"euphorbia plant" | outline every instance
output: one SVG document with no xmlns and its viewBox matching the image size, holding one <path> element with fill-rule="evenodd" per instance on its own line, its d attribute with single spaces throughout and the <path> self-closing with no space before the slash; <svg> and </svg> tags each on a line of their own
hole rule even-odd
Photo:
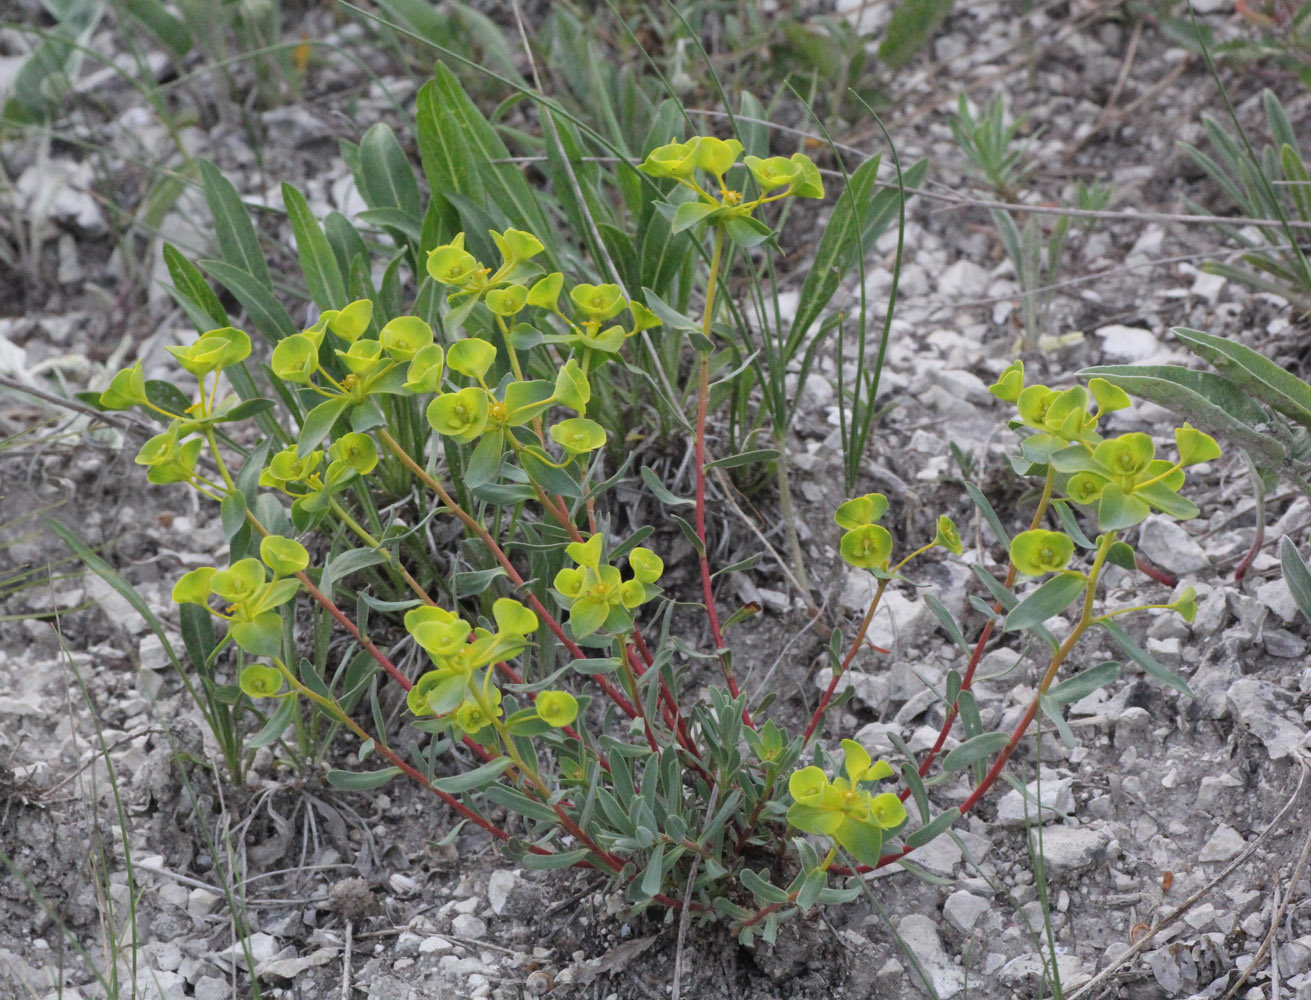
<svg viewBox="0 0 1311 1000">
<path fill-rule="evenodd" d="M 574 283 L 537 265 L 544 246 L 534 234 L 513 228 L 489 234 L 501 260 L 479 261 L 461 235 L 428 251 L 427 275 L 445 290 L 438 317 L 379 316 L 371 298 L 343 304 L 274 346 L 267 375 L 288 416 L 286 447 L 263 444 L 238 466 L 218 431 L 275 405 L 225 396 L 221 374 L 251 354 L 250 338 L 230 327 L 209 332 L 175 355 L 199 383 L 190 406 L 173 409 L 153 398 L 139 366 L 120 373 L 99 399 L 107 409 L 146 406 L 169 423 L 137 456 L 155 482 L 183 482 L 217 503 L 231 545 L 230 566 L 196 569 L 179 579 L 173 598 L 225 622 L 224 645 L 235 647 L 240 691 L 255 704 L 278 703 L 261 736 L 273 740 L 303 703 L 352 731 L 386 766 L 367 772 L 330 771 L 328 780 L 350 788 L 374 787 L 402 772 L 499 840 L 528 867 L 586 866 L 608 873 L 630 904 L 725 915 L 747 943 L 815 904 L 851 899 L 860 889 L 844 879 L 900 860 L 969 812 L 993 784 L 1040 710 L 1071 740 L 1060 707 L 1119 674 L 1105 663 L 1057 682 L 1076 644 L 1093 625 L 1104 626 L 1132 659 L 1179 686 L 1113 620 L 1133 609 L 1099 609 L 1096 594 L 1107 562 L 1133 565 L 1120 533 L 1155 509 L 1183 518 L 1197 510 L 1178 495 L 1186 467 L 1219 454 L 1210 438 L 1186 426 L 1177 432 L 1178 459 L 1159 459 L 1143 434 L 1102 439 L 1098 422 L 1128 399 L 1101 380 L 1061 392 L 1023 384 L 1022 366 L 1009 368 L 993 391 L 1018 405 L 1017 427 L 1029 429 L 1015 468 L 1044 482 L 1030 529 L 1011 539 L 980 495 L 977 500 L 1007 547 L 1011 565 L 1004 581 L 973 567 L 995 602 L 962 670 L 948 673 L 940 736 L 921 759 L 897 740 L 898 768 L 846 738 L 840 764 L 818 742 L 845 673 L 866 647 L 866 634 L 887 588 L 930 550 L 961 556 L 963 539 L 945 515 L 925 543 L 901 556 L 880 493 L 853 497 L 836 510 L 841 559 L 876 578 L 874 594 L 853 636 L 831 638 L 832 679 L 801 734 L 790 736 L 740 689 L 717 601 L 707 524 L 711 370 L 720 292 L 735 249 L 761 247 L 773 238 L 761 209 L 786 197 L 822 198 L 820 173 L 806 156 L 744 159 L 737 141 L 700 137 L 652 149 L 640 168 L 665 190 L 672 230 L 693 232 L 709 246 L 701 316 L 687 317 L 653 296 L 640 302 L 616 284 Z M 608 429 L 588 413 L 594 383 L 636 334 L 661 326 L 685 339 L 691 355 L 693 490 L 691 522 L 671 514 L 696 554 L 697 595 L 676 595 L 704 612 L 708 647 L 683 640 L 671 627 L 675 599 L 659 587 L 666 568 L 651 526 L 622 524 L 607 496 L 629 467 L 606 473 Z M 453 519 L 488 562 L 475 593 L 416 575 L 405 565 L 388 525 L 371 531 L 357 506 L 384 461 L 408 468 L 436 517 Z M 405 753 L 391 744 L 381 710 L 362 725 L 337 689 L 296 652 L 302 637 L 292 610 L 302 595 L 322 607 L 403 694 L 423 747 Z M 977 665 L 999 622 L 1004 632 L 1029 629 L 1051 648 L 1033 703 L 1012 734 L 983 733 L 972 690 Z M 332 592 L 344 573 L 382 565 L 411 597 L 342 608 Z M 926 789 L 940 776 L 974 767 L 976 781 L 963 801 L 935 812 Z M 314 565 L 305 539 L 341 532 L 361 543 Z M 714 661 L 720 676 L 704 702 L 687 699 L 697 658 Z M 1042 624 L 1077 601 L 1076 620 L 1060 643 Z M 1097 511 L 1097 540 L 1085 536 L 1071 502 Z M 369 607 L 402 618 L 403 632 L 360 618 Z M 641 479 L 669 506 L 685 504 L 647 470 Z M 397 430 L 409 412 L 422 413 L 428 435 Z M 1047 579 L 1022 597 L 1011 590 L 1020 576 Z M 1155 606 L 1191 614 L 1191 594 Z M 517 815 L 499 824 L 487 818 L 493 804 Z M 964 740 L 938 760 L 959 721 Z M 965 647 L 962 626 L 944 617 L 944 627 Z M 754 871 L 747 860 L 769 858 L 772 867 Z"/>
</svg>

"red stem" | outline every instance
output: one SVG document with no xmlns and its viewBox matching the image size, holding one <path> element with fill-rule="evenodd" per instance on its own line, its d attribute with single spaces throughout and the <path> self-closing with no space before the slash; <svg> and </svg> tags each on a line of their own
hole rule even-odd
<svg viewBox="0 0 1311 1000">
<path fill-rule="evenodd" d="M 803 746 L 808 742 L 819 724 L 835 692 L 839 682 L 863 644 L 874 615 L 889 581 L 883 578 L 879 583 L 856 635 L 842 662 L 834 672 L 829 684 L 811 718 L 803 736 Z"/>
<path fill-rule="evenodd" d="M 712 577 L 708 556 L 706 529 L 706 429 L 709 394 L 709 356 L 702 352 L 700 364 L 698 405 L 695 435 L 695 460 L 696 472 L 695 495 L 695 531 L 699 544 L 699 563 L 704 602 L 707 612 L 709 626 L 716 653 L 720 659 L 728 689 L 735 699 L 741 694 L 727 657 L 729 651 L 724 639 L 715 602 Z M 745 705 L 742 712 L 743 722 L 754 730 L 755 726 Z"/>
</svg>

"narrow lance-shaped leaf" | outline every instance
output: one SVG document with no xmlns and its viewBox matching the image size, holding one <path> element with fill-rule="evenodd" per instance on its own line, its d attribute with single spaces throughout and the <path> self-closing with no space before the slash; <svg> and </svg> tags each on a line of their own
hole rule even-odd
<svg viewBox="0 0 1311 1000">
<path fill-rule="evenodd" d="M 1006 617 L 1003 631 L 1014 631 L 1039 625 L 1061 612 L 1086 589 L 1087 579 L 1076 573 L 1061 573 L 1044 583 L 1022 600 Z"/>
<path fill-rule="evenodd" d="M 949 773 L 962 770 L 977 762 L 982 762 L 1001 750 L 1009 743 L 1010 738 L 1007 734 L 999 732 L 981 733 L 968 740 L 948 753 L 943 760 L 943 769 Z"/>
<path fill-rule="evenodd" d="M 263 286 L 270 285 L 270 273 L 254 228 L 247 213 L 246 207 L 233 185 L 212 162 L 201 158 L 198 162 L 204 196 L 213 217 L 215 233 L 223 261 L 252 277 Z"/>
<path fill-rule="evenodd" d="M 1187 684 L 1178 676 L 1163 666 L 1147 652 L 1137 645 L 1117 622 L 1108 619 L 1097 622 L 1107 631 L 1126 654 L 1143 668 L 1146 672 L 1189 697 L 1193 695 Z"/>
<path fill-rule="evenodd" d="M 312 299 L 321 310 L 338 309 L 346 304 L 347 296 L 344 280 L 331 246 L 302 193 L 290 183 L 284 182 L 282 188 L 284 205 L 293 229 L 300 265 Z"/>
</svg>

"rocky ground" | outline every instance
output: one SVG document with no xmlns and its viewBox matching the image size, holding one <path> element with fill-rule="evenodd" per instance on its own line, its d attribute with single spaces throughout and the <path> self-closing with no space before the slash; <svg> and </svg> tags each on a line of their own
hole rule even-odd
<svg viewBox="0 0 1311 1000">
<path fill-rule="evenodd" d="M 72 133 L 99 146 L 98 155 L 59 136 L 11 135 L 0 152 L 11 186 L 0 185 L 0 377 L 0 526 L 0 816 L 0 997 L 70 997 L 127 997 L 216 1000 L 253 995 L 243 972 L 253 962 L 266 998 L 425 998 L 894 998 L 927 995 L 910 971 L 917 962 L 940 998 L 1045 996 L 1041 955 L 1055 953 L 1065 996 L 1311 998 L 1309 626 L 1296 610 L 1273 553 L 1285 535 L 1307 552 L 1311 502 L 1281 485 L 1268 499 L 1265 547 L 1241 583 L 1232 572 L 1255 535 L 1255 498 L 1237 453 L 1195 471 L 1191 489 L 1203 516 L 1183 526 L 1153 517 L 1138 536 L 1140 554 L 1198 589 L 1197 619 L 1142 618 L 1137 636 L 1195 692 L 1191 699 L 1137 672 L 1073 707 L 1074 751 L 1050 734 L 1018 755 L 1012 771 L 1045 805 L 1040 825 L 1017 789 L 1002 789 L 959 830 L 914 855 L 933 883 L 893 870 L 871 881 L 883 914 L 861 901 L 785 929 L 776 946 L 745 951 L 713 928 L 695 928 L 679 951 L 677 922 L 627 915 L 595 876 L 517 871 L 472 833 L 444 842 L 451 819 L 402 785 L 369 795 L 341 795 L 285 772 L 262 750 L 243 789 L 215 780 L 214 741 L 141 613 L 64 552 L 32 514 L 44 508 L 102 550 L 178 643 L 169 591 L 178 574 L 221 557 L 218 516 L 177 489 L 148 488 L 131 458 L 131 425 L 109 426 L 43 398 L 104 385 L 111 371 L 139 356 L 153 376 L 172 370 L 164 350 L 190 330 L 159 287 L 158 236 L 197 251 L 208 239 L 204 203 L 194 191 L 127 237 L 123 211 L 143 221 L 141 157 L 160 147 L 164 127 L 125 87 L 86 75 Z M 1173 144 L 1200 140 L 1199 112 L 1217 107 L 1216 89 L 1200 60 L 1171 45 L 1149 18 L 1138 31 L 1119 4 L 962 4 L 897 88 L 887 123 L 905 161 L 930 156 L 930 184 L 912 203 L 883 399 L 893 405 L 876 434 L 863 487 L 887 492 L 909 532 L 924 532 L 940 512 L 981 536 L 949 448 L 954 442 L 1008 520 L 1026 517 L 1004 453 L 1016 442 L 987 386 L 1013 356 L 1018 327 L 1015 278 L 985 211 L 958 202 L 965 170 L 947 123 L 961 90 L 981 103 L 998 90 L 1028 116 L 1040 169 L 1028 185 L 1045 200 L 1066 194 L 1076 178 L 1114 183 L 1117 216 L 1075 232 L 1052 306 L 1052 334 L 1084 334 L 1027 360 L 1036 377 L 1058 385 L 1089 364 L 1190 361 L 1167 330 L 1183 325 L 1242 340 L 1307 378 L 1309 333 L 1284 302 L 1199 271 L 1217 236 L 1172 218 L 1188 199 L 1220 204 Z M 334 144 L 386 119 L 408 137 L 413 79 L 324 10 L 309 10 L 304 25 L 350 49 L 377 77 L 343 57 L 312 74 L 299 98 L 266 111 L 232 108 L 198 86 L 182 89 L 184 145 L 222 165 L 248 202 L 278 207 L 277 182 L 292 179 L 319 210 L 363 207 Z M 871 638 L 892 653 L 860 663 L 838 729 L 889 753 L 889 730 L 923 750 L 942 719 L 931 690 L 961 658 L 912 588 L 890 593 Z M 732 582 L 739 598 L 762 600 L 767 613 L 743 630 L 736 662 L 755 663 L 747 684 L 772 684 L 793 714 L 828 680 L 808 638 L 787 646 L 807 619 L 782 576 L 767 563 Z M 826 357 L 808 386 L 792 445 L 804 546 L 815 567 L 835 564 L 831 511 L 841 499 L 834 360 Z M 986 727 L 1009 728 L 1032 696 L 1033 667 L 1020 650 L 993 648 L 977 691 Z M 1311 123 L 1311 100 L 1296 80 L 1258 69 L 1224 76 L 1241 118 L 1259 128 L 1259 88 L 1275 86 L 1295 124 Z M 966 619 L 972 575 L 958 562 L 924 570 L 946 607 Z M 1107 601 L 1114 606 L 1169 600 L 1169 589 L 1141 575 L 1112 570 Z M 865 278 L 874 302 L 889 288 L 895 233 L 881 239 Z M 1113 425 L 1169 438 L 1169 415 L 1140 404 Z M 853 575 L 828 588 L 850 614 L 862 609 L 866 585 Z M 887 18 L 885 6 L 845 4 L 848 23 L 872 32 Z M 26 43 L 14 33 L 0 37 L 0 90 Z M 1239 30 L 1225 3 L 1202 11 L 1217 32 Z M 735 548 L 752 551 L 752 533 L 725 518 Z M 1114 654 L 1091 644 L 1079 652 L 1084 667 Z M 876 151 L 871 129 L 846 140 Z M 109 27 L 88 44 L 115 45 Z"/>
</svg>

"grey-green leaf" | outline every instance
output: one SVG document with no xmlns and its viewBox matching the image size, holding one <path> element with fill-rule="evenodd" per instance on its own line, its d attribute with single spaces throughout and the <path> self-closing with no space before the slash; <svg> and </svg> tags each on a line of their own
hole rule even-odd
<svg viewBox="0 0 1311 1000">
<path fill-rule="evenodd" d="M 1118 680 L 1122 672 L 1119 662 L 1108 660 L 1072 676 L 1050 688 L 1046 695 L 1058 704 L 1067 704 L 1080 700 L 1099 688 Z"/>
<path fill-rule="evenodd" d="M 932 821 L 913 832 L 905 838 L 905 842 L 908 847 L 918 847 L 930 842 L 960 819 L 962 815 L 959 808 L 954 807 L 936 816 Z"/>
<path fill-rule="evenodd" d="M 1008 614 L 1004 622 L 1003 631 L 1014 631 L 1039 625 L 1061 612 L 1086 589 L 1087 579 L 1077 573 L 1061 573 L 1048 580 L 1027 596 Z"/>
<path fill-rule="evenodd" d="M 493 783 L 513 762 L 508 756 L 502 756 L 469 771 L 446 778 L 433 780 L 432 784 L 437 790 L 450 794 L 456 794 L 477 790 Z"/>
<path fill-rule="evenodd" d="M 999 732 L 991 732 L 980 734 L 968 740 L 948 753 L 943 760 L 943 770 L 949 773 L 962 770 L 978 762 L 983 761 L 992 756 L 1006 746 L 1011 739 L 1007 734 Z"/>
<path fill-rule="evenodd" d="M 1307 618 L 1311 620 L 1311 572 L 1290 538 L 1286 536 L 1281 541 L 1280 550 L 1281 564 L 1285 580 L 1298 607 Z"/>
<path fill-rule="evenodd" d="M 243 202 L 233 185 L 212 162 L 200 158 L 197 162 L 199 168 L 204 196 L 213 217 L 215 234 L 223 261 L 249 275 L 265 286 L 270 285 L 270 273 L 255 231 Z"/>
<path fill-rule="evenodd" d="M 1193 693 L 1182 679 L 1159 663 L 1147 652 L 1137 645 L 1118 623 L 1112 620 L 1102 620 L 1097 623 L 1103 626 L 1124 652 L 1148 673 L 1189 697 L 1193 697 Z"/>
<path fill-rule="evenodd" d="M 380 787 L 402 772 L 400 767 L 393 766 L 370 772 L 356 772 L 334 769 L 328 771 L 325 777 L 329 785 L 342 790 L 357 791 L 371 790 Z"/>
<path fill-rule="evenodd" d="M 292 228 L 301 269 L 312 299 L 321 310 L 339 309 L 348 301 L 344 279 L 331 246 L 302 193 L 290 183 L 284 182 L 282 186 L 283 200 Z"/>
</svg>

